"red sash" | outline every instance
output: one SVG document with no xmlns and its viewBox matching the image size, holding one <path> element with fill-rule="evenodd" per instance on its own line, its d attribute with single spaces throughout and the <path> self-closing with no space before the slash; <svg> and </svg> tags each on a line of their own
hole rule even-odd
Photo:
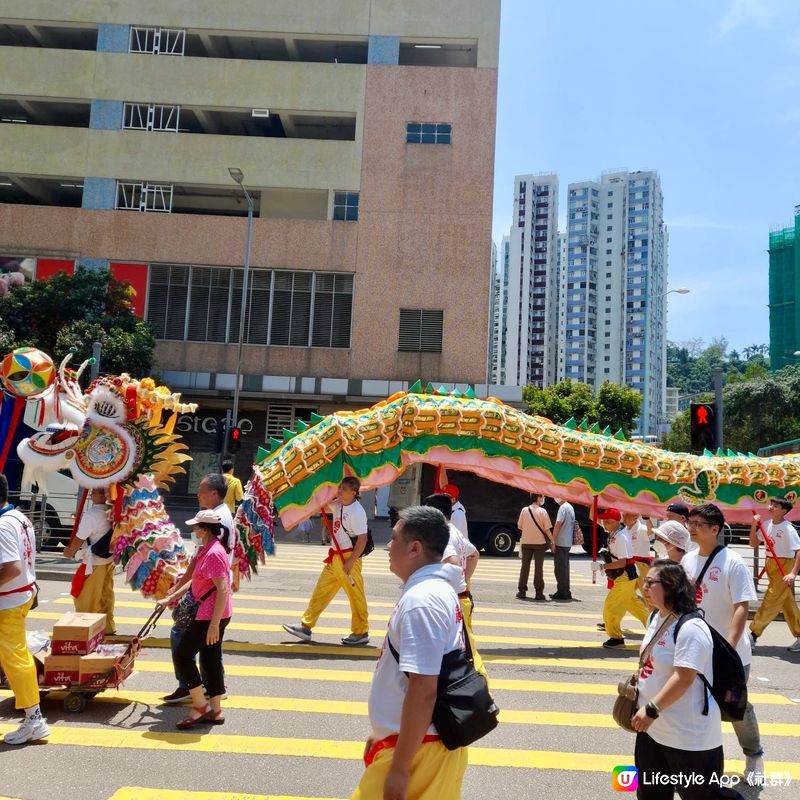
<svg viewBox="0 0 800 800">
<path fill-rule="evenodd" d="M 366 766 L 369 767 L 377 756 L 382 750 L 396 746 L 399 736 L 398 734 L 394 734 L 374 743 L 370 750 L 364 755 L 363 759 Z M 440 740 L 439 736 L 435 734 L 426 734 L 422 740 L 422 744 Z"/>
<path fill-rule="evenodd" d="M 73 598 L 78 598 L 80 595 L 87 578 L 86 573 L 86 563 L 81 563 L 74 575 L 71 584 L 71 589 L 70 593 Z"/>
</svg>

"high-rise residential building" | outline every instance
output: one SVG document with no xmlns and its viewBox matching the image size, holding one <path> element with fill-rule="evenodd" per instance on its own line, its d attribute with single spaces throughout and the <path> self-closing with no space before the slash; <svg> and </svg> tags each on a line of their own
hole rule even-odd
<svg viewBox="0 0 800 800">
<path fill-rule="evenodd" d="M 509 237 L 503 235 L 499 252 L 493 263 L 492 284 L 490 345 L 489 382 L 494 385 L 505 385 L 506 322 L 508 302 L 508 281 Z"/>
<path fill-rule="evenodd" d="M 213 450 L 209 423 L 230 408 L 235 379 L 248 203 L 235 175 L 253 198 L 254 214 L 241 372 L 244 459 L 297 418 L 373 402 L 419 378 L 439 384 L 485 383 L 489 298 L 484 290 L 491 226 L 500 0 L 353 0 L 191 3 L 184 0 L 117 0 L 113 3 L 5 0 L 0 31 L 0 71 L 3 76 L 0 122 L 0 269 L 24 263 L 33 280 L 81 266 L 107 269 L 136 288 L 135 307 L 155 328 L 157 369 L 170 385 L 201 404 L 198 417 L 178 423 L 195 454 Z"/>
<path fill-rule="evenodd" d="M 567 305 L 566 301 L 567 291 L 568 237 L 566 233 L 559 232 L 557 240 L 557 257 L 556 262 L 557 266 L 558 284 L 557 362 L 556 381 L 559 382 L 565 379 L 566 323 L 566 315 Z"/>
<path fill-rule="evenodd" d="M 514 210 L 509 240 L 507 328 L 505 383 L 518 386 L 530 384 L 542 387 L 555 382 L 557 362 L 558 289 L 557 274 L 558 210 L 558 179 L 555 174 L 517 175 L 514 186 Z"/>
<path fill-rule="evenodd" d="M 627 385 L 641 392 L 643 397 L 639 433 L 653 436 L 664 411 L 666 328 L 667 233 L 663 221 L 663 201 L 659 176 L 653 171 L 628 172 L 605 172 L 600 180 L 575 183 L 568 186 L 567 233 L 567 266 L 565 291 L 564 376 L 599 387 L 604 380 Z"/>
<path fill-rule="evenodd" d="M 800 357 L 794 354 L 800 352 L 800 204 L 795 209 L 794 226 L 771 232 L 769 236 L 769 310 L 770 332 L 770 366 L 773 371 L 792 364 L 800 363 Z"/>
</svg>

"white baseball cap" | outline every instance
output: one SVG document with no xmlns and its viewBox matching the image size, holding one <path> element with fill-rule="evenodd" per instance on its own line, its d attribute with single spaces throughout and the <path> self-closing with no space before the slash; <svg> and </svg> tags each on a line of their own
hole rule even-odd
<svg viewBox="0 0 800 800">
<path fill-rule="evenodd" d="M 198 525 L 202 524 L 211 525 L 221 525 L 222 523 L 220 516 L 214 511 L 212 510 L 200 509 L 194 517 L 186 521 L 186 525 Z"/>
</svg>

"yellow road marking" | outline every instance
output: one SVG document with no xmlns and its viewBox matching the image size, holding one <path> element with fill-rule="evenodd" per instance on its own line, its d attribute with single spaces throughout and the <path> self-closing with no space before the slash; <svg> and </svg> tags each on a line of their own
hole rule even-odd
<svg viewBox="0 0 800 800">
<path fill-rule="evenodd" d="M 137 787 L 120 787 L 108 800 L 342 800 L 335 798 L 318 798 L 278 795 L 260 795 L 224 792 L 196 791 L 172 790 Z"/>
<path fill-rule="evenodd" d="M 600 649 L 601 641 L 576 640 L 476 635 L 476 641 L 480 643 L 524 645 L 531 645 L 556 648 L 563 647 Z M 231 630 L 286 634 L 281 625 L 277 625 L 241 622 L 234 619 L 227 625 L 227 630 Z M 321 635 L 347 635 L 351 633 L 350 627 L 316 627 L 315 634 Z M 51 612 L 33 611 L 28 614 L 28 618 L 54 621 L 61 618 L 61 614 Z M 117 624 L 143 625 L 146 620 L 141 617 L 114 616 Z M 171 620 L 162 618 L 157 623 L 158 627 L 164 628 L 171 627 Z M 621 649 L 638 651 L 638 645 L 630 644 Z"/>
<path fill-rule="evenodd" d="M 368 713 L 367 702 L 268 696 L 228 695 L 223 704 L 225 710 L 270 711 L 312 714 L 327 714 L 366 717 Z M 547 711 L 506 710 L 500 712 L 500 721 L 504 723 L 566 727 L 618 728 L 610 713 L 551 712 Z M 91 702 L 118 704 L 138 703 L 150 706 L 161 706 L 161 692 L 131 691 L 124 688 L 117 693 L 97 695 Z M 529 682 L 534 685 L 525 690 L 532 692 L 586 694 L 616 696 L 617 690 L 612 686 L 587 687 L 549 682 Z M 759 722 L 762 735 L 794 737 L 800 736 L 800 724 Z M 723 730 L 732 733 L 733 729 L 730 723 L 723 723 Z M 7 697 L 13 694 L 9 691 L 0 691 L 0 696 Z M 493 681 L 493 687 L 501 682 Z"/>
<path fill-rule="evenodd" d="M 378 648 L 370 646 L 359 647 L 327 646 L 323 644 L 307 643 L 266 644 L 225 640 L 222 647 L 226 652 L 235 653 L 240 652 L 269 654 L 335 656 L 350 659 L 359 657 L 373 659 L 378 655 Z M 608 670 L 630 672 L 635 661 L 631 658 L 618 658 L 606 660 L 598 659 L 544 658 L 511 655 L 503 656 L 489 654 L 481 656 L 485 662 L 522 666 L 573 668 L 585 670 Z M 155 649 L 170 649 L 170 644 L 167 638 L 147 638 L 144 647 Z M 122 637 L 111 637 L 112 641 Z"/>
<path fill-rule="evenodd" d="M 597 633 L 596 625 L 591 626 L 569 625 L 562 623 L 543 623 L 473 619 L 473 627 L 500 629 L 500 628 L 526 630 L 564 630 Z M 235 616 L 258 616 L 287 618 L 287 612 L 283 610 L 247 607 L 237 603 L 235 609 Z M 129 601 L 115 601 L 115 608 L 136 609 L 152 609 L 154 603 Z M 325 612 L 322 619 L 351 620 L 351 614 L 343 612 Z M 388 622 L 390 615 L 382 614 L 370 614 L 370 619 L 379 622 Z M 54 602 L 58 604 L 73 606 L 71 598 L 62 598 Z"/>
<path fill-rule="evenodd" d="M 224 792 L 196 791 L 172 790 L 137 787 L 120 787 L 108 800 L 341 800 L 336 798 L 318 798 L 278 795 L 260 795 Z"/>
<path fill-rule="evenodd" d="M 592 614 L 588 613 L 584 614 L 565 611 L 549 610 L 554 606 L 564 608 L 561 604 L 551 603 L 545 608 L 537 604 L 520 601 L 515 608 L 494 608 L 483 605 L 478 598 L 479 608 L 479 615 L 503 615 L 531 617 L 536 616 L 575 619 L 584 619 L 599 620 L 601 613 Z M 235 609 L 239 609 L 239 603 L 243 601 L 260 601 L 272 603 L 293 604 L 300 604 L 304 609 L 308 602 L 308 597 L 291 597 L 279 595 L 267 595 L 244 593 L 234 594 Z M 396 602 L 383 602 L 370 599 L 368 603 L 370 608 L 386 608 L 391 609 L 395 607 Z M 140 592 L 117 586 L 114 591 L 117 596 L 125 594 L 141 597 Z M 349 607 L 349 601 L 335 599 L 328 605 L 344 606 Z M 68 598 L 62 598 L 52 602 L 67 605 L 73 602 Z M 143 602 L 143 608 L 153 608 L 154 603 Z"/>
<path fill-rule="evenodd" d="M 365 671 L 328 669 L 301 667 L 284 667 L 225 664 L 225 671 L 228 675 L 247 678 L 265 678 L 291 680 L 355 683 L 371 683 L 373 670 Z M 491 689 L 496 690 L 531 692 L 548 692 L 566 694 L 581 694 L 599 696 L 616 696 L 617 690 L 615 685 L 580 682 L 541 681 L 517 679 L 499 679 L 490 676 Z M 136 662 L 136 670 L 140 672 L 163 673 L 174 673 L 172 661 L 158 661 L 140 657 Z M 775 705 L 795 705 L 790 699 L 775 693 L 750 693 L 749 698 L 753 703 Z"/>
<path fill-rule="evenodd" d="M 53 725 L 47 740 L 52 745 L 122 749 L 220 753 L 243 755 L 282 756 L 358 760 L 362 759 L 364 744 L 360 741 L 349 741 L 251 736 L 210 733 L 203 735 L 193 733 L 123 730 L 107 727 L 73 727 Z M 616 765 L 629 763 L 631 755 L 596 754 L 502 748 L 471 747 L 469 751 L 470 766 L 508 767 L 526 769 L 553 769 L 609 773 Z M 765 768 L 770 771 L 800 774 L 800 763 L 768 761 Z M 743 761 L 726 761 L 726 770 L 742 772 L 744 765 Z M 4 734 L 15 729 L 15 725 L 1 724 L 0 731 Z"/>
</svg>

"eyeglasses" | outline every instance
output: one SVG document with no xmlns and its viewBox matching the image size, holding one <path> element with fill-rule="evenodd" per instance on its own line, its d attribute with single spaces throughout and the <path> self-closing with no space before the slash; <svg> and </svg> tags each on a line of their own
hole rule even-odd
<svg viewBox="0 0 800 800">
<path fill-rule="evenodd" d="M 645 578 L 643 581 L 643 585 L 648 588 L 655 584 L 658 584 L 663 583 L 659 580 L 649 578 Z"/>
</svg>

